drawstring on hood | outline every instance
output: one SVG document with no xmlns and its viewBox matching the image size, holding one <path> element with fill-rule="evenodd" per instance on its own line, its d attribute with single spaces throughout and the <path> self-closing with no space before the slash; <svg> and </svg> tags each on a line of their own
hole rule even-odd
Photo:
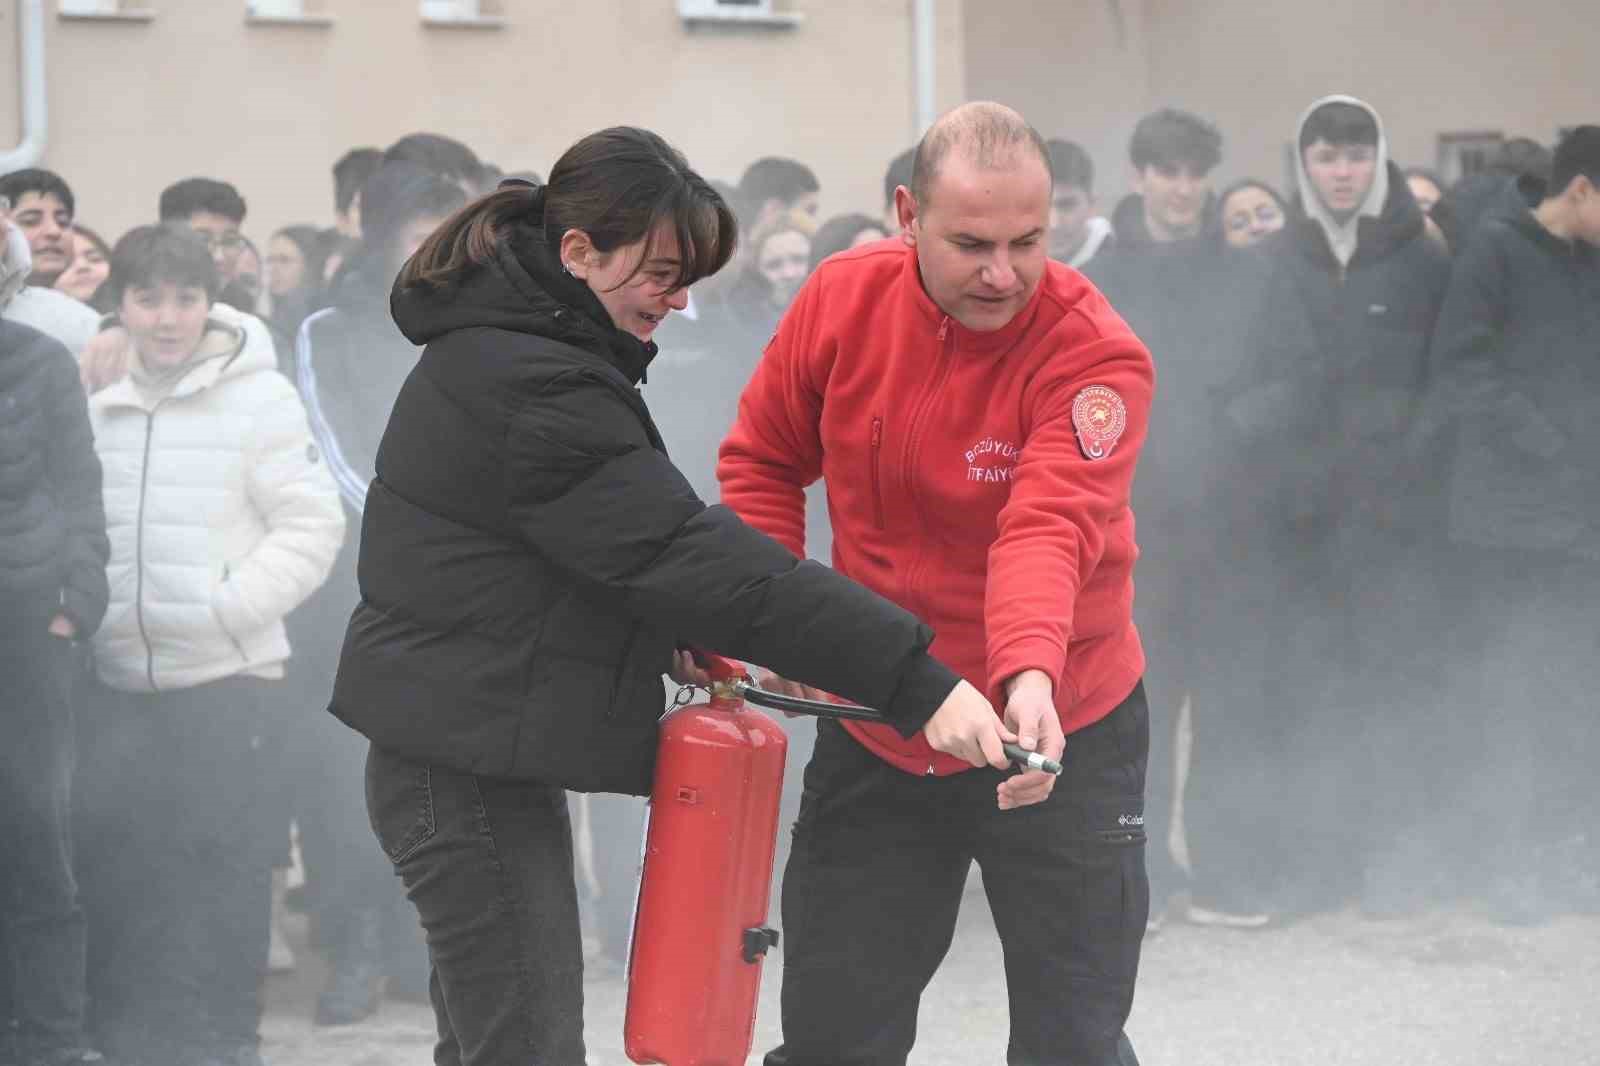
<svg viewBox="0 0 1600 1066">
<path fill-rule="evenodd" d="M 0 311 L 4 310 L 24 287 L 32 269 L 31 251 L 26 238 L 12 222 L 1 223 L 0 239 Z"/>
<path fill-rule="evenodd" d="M 1319 224 L 1327 237 L 1330 250 L 1341 267 L 1347 267 L 1357 249 L 1360 219 L 1381 217 L 1389 195 L 1389 151 L 1386 133 L 1381 117 L 1370 105 L 1353 96 L 1334 94 L 1315 101 L 1302 115 L 1296 129 L 1295 143 L 1295 167 L 1301 207 L 1306 216 Z M 1323 203 L 1306 170 L 1303 151 L 1299 147 L 1302 133 L 1311 115 L 1320 108 L 1330 103 L 1341 103 L 1358 107 L 1371 115 L 1378 130 L 1378 140 L 1373 182 L 1359 208 L 1344 222 L 1337 221 Z"/>
<path fill-rule="evenodd" d="M 1087 231 L 1085 241 L 1067 264 L 1076 269 L 1089 262 L 1113 235 L 1113 225 L 1109 220 L 1101 216 L 1094 216 L 1088 220 L 1086 227 Z"/>
</svg>

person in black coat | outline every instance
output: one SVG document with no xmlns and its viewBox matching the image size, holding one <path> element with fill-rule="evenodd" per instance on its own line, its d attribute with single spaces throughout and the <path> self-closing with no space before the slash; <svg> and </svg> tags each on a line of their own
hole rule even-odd
<svg viewBox="0 0 1600 1066">
<path fill-rule="evenodd" d="M 73 692 L 85 666 L 79 647 L 95 633 L 107 608 L 109 544 L 102 499 L 101 466 L 94 449 L 86 399 L 73 358 L 62 344 L 24 325 L 0 318 L 0 680 L 0 716 L 6 732 L 0 747 L 0 851 L 7 857 L 0 887 L 6 889 L 4 963 L 15 977 L 5 1021 L 14 1023 L 23 1063 L 92 1061 L 84 1047 L 85 928 L 72 861 L 70 822 L 74 737 Z"/>
<path fill-rule="evenodd" d="M 1551 149 L 1530 139 L 1518 137 L 1505 142 L 1483 170 L 1463 177 L 1444 193 L 1429 213 L 1440 228 L 1453 254 L 1459 255 L 1468 245 L 1483 221 L 1508 214 L 1520 214 L 1525 205 L 1516 185 L 1525 178 L 1544 183 L 1549 181 L 1552 162 Z"/>
<path fill-rule="evenodd" d="M 1140 120 L 1129 146 L 1140 192 L 1123 199 L 1112 215 L 1117 239 L 1082 268 L 1152 352 L 1160 384 L 1134 493 L 1142 546 L 1136 619 L 1152 651 L 1151 692 L 1151 756 L 1147 781 L 1146 827 L 1150 836 L 1151 930 L 1169 916 L 1202 924 L 1249 928 L 1268 924 L 1245 822 L 1263 800 L 1254 753 L 1261 709 L 1260 672 L 1239 666 L 1260 635 L 1248 606 L 1260 583 L 1229 553 L 1228 460 L 1216 427 L 1216 391 L 1237 372 L 1260 258 L 1228 247 L 1217 230 L 1210 175 L 1221 160 L 1222 138 L 1213 126 L 1197 116 L 1166 109 Z M 1174 814 L 1181 809 L 1188 849 L 1186 866 L 1179 865 L 1169 844 Z"/>
<path fill-rule="evenodd" d="M 383 992 L 410 999 L 426 999 L 426 962 L 414 918 L 397 891 L 379 852 L 372 848 L 360 773 L 366 752 L 361 738 L 321 711 L 335 676 L 339 651 L 357 586 L 358 537 L 345 538 L 329 579 L 290 619 L 295 656 L 290 668 L 297 681 L 286 746 L 296 786 L 292 791 L 306 875 L 305 900 L 333 969 L 315 1007 L 314 1020 L 321 1025 L 353 1024 L 373 1015 Z M 359 525 L 380 442 L 396 397 L 415 364 L 420 350 L 398 330 L 388 310 L 389 291 L 403 264 L 429 234 L 466 202 L 459 186 L 412 162 L 384 163 L 362 187 L 364 240 L 329 286 L 329 306 L 304 319 L 295 341 L 295 376 L 317 445 L 334 475 L 352 528 Z"/>
<path fill-rule="evenodd" d="M 1600 547 L 1600 431 L 1592 413 L 1600 382 L 1600 126 L 1579 126 L 1557 148 L 1549 185 L 1522 178 L 1523 209 L 1484 221 L 1458 259 L 1435 333 L 1436 403 L 1449 458 L 1447 528 L 1461 594 L 1453 614 L 1467 663 L 1461 701 L 1482 734 L 1479 770 L 1444 805 L 1470 814 L 1477 860 L 1460 872 L 1483 887 L 1496 917 L 1526 923 L 1569 908 L 1593 908 L 1600 855 L 1594 834 L 1580 828 L 1595 825 L 1594 764 L 1600 757 L 1600 734 L 1590 705 L 1597 684 L 1593 610 L 1600 586 L 1594 574 Z"/>
<path fill-rule="evenodd" d="M 1392 910 L 1388 871 L 1413 858 L 1416 782 L 1396 756 L 1424 725 L 1419 707 L 1428 694 L 1436 593 L 1421 549 L 1438 527 L 1437 469 L 1411 448 L 1426 377 L 1429 339 L 1448 278 L 1449 258 L 1392 162 L 1376 111 L 1351 97 L 1329 97 L 1311 106 L 1298 133 L 1298 200 L 1286 228 L 1266 242 L 1268 276 L 1242 372 L 1222 392 L 1237 483 L 1250 488 L 1236 500 L 1247 522 L 1265 539 L 1252 556 L 1273 570 L 1279 587 L 1269 619 L 1270 705 L 1279 708 L 1277 745 L 1285 782 L 1276 832 L 1289 881 L 1284 906 L 1294 910 L 1336 906 L 1358 892 L 1373 909 Z M 1407 868 L 1406 888 L 1423 875 Z"/>
<path fill-rule="evenodd" d="M 665 674 L 704 681 L 685 649 L 693 646 L 765 664 L 783 675 L 881 709 L 896 727 L 977 764 L 1005 765 L 1000 740 L 1012 739 L 982 695 L 927 653 L 933 633 L 908 613 L 747 527 L 727 508 L 704 505 L 668 458 L 638 387 L 655 352 L 649 339 L 662 319 L 686 303 L 686 285 L 721 268 L 733 253 L 734 216 L 677 151 L 649 131 L 618 127 L 583 138 L 558 161 L 545 188 L 515 182 L 459 211 L 406 264 L 391 300 L 397 324 L 424 352 L 395 403 L 366 500 L 359 567 L 361 599 L 349 623 L 330 710 L 371 740 L 366 789 L 375 832 L 402 879 L 427 931 L 440 1040 L 435 1061 L 477 1066 L 583 1061 L 581 950 L 565 789 L 645 794 L 651 785 Z"/>
</svg>

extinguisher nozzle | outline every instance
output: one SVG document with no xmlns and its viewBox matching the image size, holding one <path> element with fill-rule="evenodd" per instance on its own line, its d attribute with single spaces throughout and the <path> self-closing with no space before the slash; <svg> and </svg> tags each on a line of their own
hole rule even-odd
<svg viewBox="0 0 1600 1066">
<path fill-rule="evenodd" d="M 1003 748 L 1005 755 L 1015 763 L 1025 769 L 1045 772 L 1059 776 L 1062 772 L 1062 766 L 1058 761 L 1049 759 L 1040 753 L 1029 751 L 1013 743 L 1004 743 Z"/>
</svg>

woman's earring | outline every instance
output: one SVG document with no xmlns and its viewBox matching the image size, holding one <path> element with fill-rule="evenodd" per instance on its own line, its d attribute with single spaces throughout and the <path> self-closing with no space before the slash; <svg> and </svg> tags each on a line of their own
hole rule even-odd
<svg viewBox="0 0 1600 1066">
<path fill-rule="evenodd" d="M 575 279 L 576 276 L 570 264 L 564 261 L 562 264 L 562 268 L 566 275 Z"/>
</svg>

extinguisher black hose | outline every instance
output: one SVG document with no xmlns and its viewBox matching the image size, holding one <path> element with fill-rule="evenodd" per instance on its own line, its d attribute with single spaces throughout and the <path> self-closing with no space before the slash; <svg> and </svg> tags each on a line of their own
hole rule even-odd
<svg viewBox="0 0 1600 1066">
<path fill-rule="evenodd" d="M 772 693 L 752 684 L 741 685 L 741 695 L 747 702 L 770 709 L 825 718 L 842 719 L 878 723 L 887 721 L 883 715 L 874 709 L 855 705 L 844 705 Z"/>
<path fill-rule="evenodd" d="M 772 693 L 748 682 L 740 686 L 740 695 L 747 702 L 775 710 L 826 718 L 882 723 L 887 721 L 881 713 L 871 708 L 820 701 Z M 1003 745 L 1006 756 L 1021 768 L 1059 775 L 1064 771 L 1060 763 L 1010 743 Z"/>
</svg>

